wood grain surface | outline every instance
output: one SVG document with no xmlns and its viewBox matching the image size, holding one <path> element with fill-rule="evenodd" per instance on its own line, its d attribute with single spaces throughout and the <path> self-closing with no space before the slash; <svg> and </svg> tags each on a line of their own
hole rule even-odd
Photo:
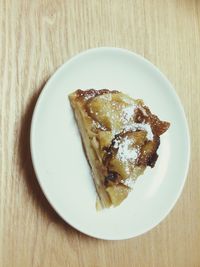
<svg viewBox="0 0 200 267">
<path fill-rule="evenodd" d="M 200 160 L 200 128 L 199 124 L 200 112 L 200 1 L 187 0 L 57 0 L 0 0 L 0 267 L 38 267 L 42 266 L 89 267 L 112 266 L 157 267 L 200 267 L 200 176 L 199 172 Z M 89 48 L 99 46 L 113 46 L 127 48 L 146 57 L 161 69 L 175 86 L 176 90 L 182 101 L 189 124 L 191 136 L 191 162 L 187 181 L 182 194 L 175 207 L 168 217 L 159 225 L 151 231 L 139 237 L 123 241 L 106 241 L 94 239 L 80 233 L 63 222 L 50 206 L 44 196 L 36 180 L 31 161 L 29 146 L 29 135 L 31 116 L 38 96 L 47 80 L 58 67 L 76 53 Z"/>
</svg>

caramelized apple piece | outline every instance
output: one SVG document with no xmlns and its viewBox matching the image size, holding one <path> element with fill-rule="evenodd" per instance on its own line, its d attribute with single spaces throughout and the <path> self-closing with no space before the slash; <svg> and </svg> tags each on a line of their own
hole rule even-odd
<svg viewBox="0 0 200 267">
<path fill-rule="evenodd" d="M 120 174 L 121 178 L 121 179 L 125 179 L 130 175 L 130 171 L 128 167 L 128 163 L 126 164 L 123 163 L 123 162 L 116 158 L 112 158 L 109 163 L 109 171 L 114 171 Z"/>
<path fill-rule="evenodd" d="M 144 173 L 145 167 L 144 166 L 140 166 L 132 165 L 131 174 L 130 178 L 133 180 L 137 179 L 136 178 Z"/>
<path fill-rule="evenodd" d="M 113 137 L 114 137 L 111 131 L 100 131 L 97 136 L 98 139 L 100 144 L 100 148 L 102 149 L 106 147 L 109 147 L 111 144 Z"/>
<path fill-rule="evenodd" d="M 160 138 L 158 136 L 156 139 L 155 137 L 153 141 L 149 141 L 141 148 L 141 152 L 140 156 L 138 160 L 138 164 L 141 165 L 145 166 L 146 165 L 153 167 L 154 167 L 156 161 L 158 156 L 156 152 L 159 146 L 160 142 Z"/>
<path fill-rule="evenodd" d="M 111 199 L 112 204 L 115 206 L 117 206 L 127 197 L 130 190 L 131 189 L 126 186 L 122 184 L 117 184 L 119 185 L 114 185 L 106 188 L 106 190 L 109 195 Z"/>
<path fill-rule="evenodd" d="M 154 134 L 155 134 L 159 136 L 163 134 L 165 132 L 166 132 L 170 125 L 170 123 L 169 122 L 161 121 L 159 120 L 157 116 L 153 115 L 152 114 L 151 121 L 153 126 L 153 130 Z"/>
<path fill-rule="evenodd" d="M 138 130 L 140 131 L 130 131 L 122 135 L 123 137 L 127 136 L 130 139 L 134 141 L 133 144 L 134 147 L 143 145 L 146 139 L 147 133 L 147 132 L 143 130 Z"/>
<path fill-rule="evenodd" d="M 127 103 L 117 101 L 113 101 L 112 97 L 117 95 L 113 94 L 105 94 L 107 95 L 98 96 L 89 102 L 87 106 L 87 109 L 91 117 L 92 117 L 102 125 L 108 129 L 111 130 L 119 130 L 122 128 L 123 122 L 121 119 L 122 118 L 123 108 L 124 108 L 129 105 Z"/>
</svg>

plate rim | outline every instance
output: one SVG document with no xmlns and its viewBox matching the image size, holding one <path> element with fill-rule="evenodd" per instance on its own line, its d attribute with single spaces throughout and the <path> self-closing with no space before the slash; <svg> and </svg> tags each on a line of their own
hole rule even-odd
<svg viewBox="0 0 200 267">
<path fill-rule="evenodd" d="M 30 141 L 29 143 L 30 147 L 30 151 L 34 172 L 43 194 L 51 206 L 58 215 L 69 225 L 80 232 L 88 236 L 99 239 L 104 240 L 125 240 L 139 236 L 144 234 L 151 230 L 161 223 L 169 214 L 175 206 L 183 190 L 187 177 L 189 169 L 190 158 L 191 152 L 191 141 L 189 128 L 188 123 L 184 109 L 181 101 L 179 96 L 176 91 L 175 88 L 162 71 L 150 61 L 146 58 L 139 54 L 134 52 L 127 49 L 116 47 L 102 46 L 88 49 L 80 52 L 71 57 L 59 67 L 53 73 L 49 78 L 42 89 L 36 102 L 32 115 L 30 131 Z M 81 230 L 77 225 L 74 225 L 67 221 L 67 220 L 58 210 L 54 204 L 50 199 L 43 186 L 36 166 L 36 160 L 34 154 L 34 130 L 35 126 L 40 103 L 44 96 L 49 86 L 53 81 L 57 74 L 62 71 L 65 67 L 78 58 L 93 52 L 100 52 L 102 51 L 113 51 L 126 53 L 139 59 L 145 63 L 149 66 L 164 80 L 167 85 L 168 89 L 175 99 L 178 105 L 179 110 L 184 123 L 186 138 L 187 148 L 186 146 L 187 158 L 185 164 L 185 169 L 181 185 L 177 191 L 175 199 L 170 204 L 164 213 L 158 221 L 147 228 L 143 231 L 138 232 L 138 233 L 133 235 L 129 235 L 125 237 L 118 237 L 106 238 L 104 235 L 102 238 L 101 234 L 97 234 L 93 235 L 86 231 Z"/>
</svg>

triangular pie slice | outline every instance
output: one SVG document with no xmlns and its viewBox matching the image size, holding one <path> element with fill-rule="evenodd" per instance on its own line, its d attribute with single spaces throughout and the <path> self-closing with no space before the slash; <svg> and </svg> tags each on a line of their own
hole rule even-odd
<svg viewBox="0 0 200 267">
<path fill-rule="evenodd" d="M 135 100 L 123 93 L 118 91 L 111 91 L 106 89 L 98 90 L 91 89 L 86 91 L 78 90 L 70 94 L 69 98 L 72 105 L 81 135 L 87 158 L 89 162 L 91 169 L 96 189 L 99 199 L 97 208 L 106 208 L 112 206 L 118 206 L 128 195 L 132 188 L 134 182 L 138 176 L 142 174 L 147 166 L 153 168 L 158 157 L 157 150 L 160 144 L 160 135 L 164 133 L 169 127 L 169 123 L 161 120 L 155 115 L 153 115 L 148 107 L 144 104 L 142 100 Z"/>
</svg>

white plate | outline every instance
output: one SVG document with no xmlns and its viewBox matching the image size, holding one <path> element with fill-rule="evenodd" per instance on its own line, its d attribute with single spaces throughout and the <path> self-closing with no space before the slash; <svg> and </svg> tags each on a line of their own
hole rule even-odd
<svg viewBox="0 0 200 267">
<path fill-rule="evenodd" d="M 31 151 L 34 168 L 41 187 L 48 200 L 60 216 L 69 224 L 85 234 L 98 238 L 112 240 L 127 239 L 141 234 L 151 229 L 164 219 L 173 207 L 181 193 L 187 174 L 190 150 L 188 128 L 183 109 L 179 100 L 171 84 L 158 69 L 142 57 L 124 49 L 104 47 L 88 50 L 76 56 L 60 67 L 47 83 L 40 96 L 36 105 L 32 121 L 31 132 Z M 143 176 L 139 177 L 132 192 L 128 197 L 119 207 L 97 212 L 95 208 L 96 195 L 89 167 L 84 154 L 79 134 L 68 99 L 68 94 L 78 88 L 85 89 L 91 88 L 100 89 L 105 88 L 121 90 L 134 98 L 141 98 L 160 119 L 169 121 L 171 125 L 169 129 L 161 138 L 161 144 L 158 152 L 159 157 L 154 169 L 148 168 Z"/>
</svg>

